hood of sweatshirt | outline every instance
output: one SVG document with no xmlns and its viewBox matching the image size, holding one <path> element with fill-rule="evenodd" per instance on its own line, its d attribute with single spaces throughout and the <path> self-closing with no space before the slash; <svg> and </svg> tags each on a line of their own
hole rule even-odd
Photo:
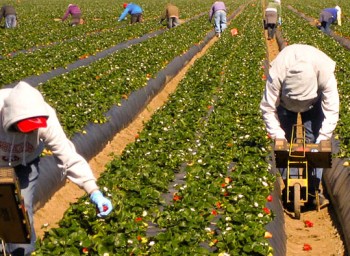
<svg viewBox="0 0 350 256">
<path fill-rule="evenodd" d="M 3 108 L 2 113 L 2 121 L 4 130 L 7 132 L 11 131 L 11 127 L 19 121 L 25 119 L 33 117 L 49 117 L 49 112 L 46 103 L 41 93 L 26 82 L 21 81 L 16 85 L 5 99 Z"/>
</svg>

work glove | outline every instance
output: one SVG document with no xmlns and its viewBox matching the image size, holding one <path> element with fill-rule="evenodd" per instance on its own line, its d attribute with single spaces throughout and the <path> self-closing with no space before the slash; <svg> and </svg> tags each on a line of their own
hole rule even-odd
<svg viewBox="0 0 350 256">
<path fill-rule="evenodd" d="M 90 196 L 90 199 L 92 203 L 93 203 L 97 206 L 99 213 L 96 215 L 99 217 L 105 217 L 112 211 L 113 207 L 110 200 L 104 197 L 100 190 L 96 190 L 98 191 L 94 191 Z"/>
</svg>

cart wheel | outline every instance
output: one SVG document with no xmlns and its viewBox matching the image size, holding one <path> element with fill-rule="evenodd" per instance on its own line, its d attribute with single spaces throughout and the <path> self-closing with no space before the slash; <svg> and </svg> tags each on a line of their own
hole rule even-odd
<svg viewBox="0 0 350 256">
<path fill-rule="evenodd" d="M 297 183 L 294 186 L 294 211 L 295 217 L 296 219 L 300 219 L 300 208 L 301 210 L 300 197 L 301 185 Z"/>
</svg>

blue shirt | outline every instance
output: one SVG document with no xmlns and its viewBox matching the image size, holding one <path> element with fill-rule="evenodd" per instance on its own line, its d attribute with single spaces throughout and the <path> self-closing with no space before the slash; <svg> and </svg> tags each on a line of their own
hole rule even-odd
<svg viewBox="0 0 350 256">
<path fill-rule="evenodd" d="M 135 14 L 141 14 L 143 11 L 141 7 L 140 6 L 133 3 L 129 3 L 126 7 L 125 9 L 119 18 L 119 20 L 123 20 L 127 15 L 128 14 L 132 15 Z"/>
</svg>

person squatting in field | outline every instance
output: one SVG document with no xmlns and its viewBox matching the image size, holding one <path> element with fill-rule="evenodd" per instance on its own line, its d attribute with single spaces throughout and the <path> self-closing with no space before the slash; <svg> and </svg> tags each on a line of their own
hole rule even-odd
<svg viewBox="0 0 350 256">
<path fill-rule="evenodd" d="M 212 22 L 213 16 L 214 18 L 214 26 L 215 32 L 217 37 L 220 37 L 222 32 L 227 28 L 226 9 L 225 3 L 221 1 L 216 1 L 211 7 L 209 13 L 209 22 Z"/>
<path fill-rule="evenodd" d="M 77 5 L 73 4 L 69 4 L 68 7 L 68 8 L 65 13 L 61 20 L 62 20 L 62 22 L 66 20 L 67 19 L 70 14 L 71 16 L 71 20 L 70 25 L 73 26 L 79 25 L 81 21 L 81 11 L 79 7 Z"/>
<path fill-rule="evenodd" d="M 265 89 L 260 105 L 263 119 L 265 123 L 268 134 L 273 139 L 285 139 L 290 143 L 293 125 L 297 123 L 297 117 L 299 112 L 305 129 L 305 137 L 306 143 L 319 143 L 323 140 L 330 140 L 335 129 L 339 118 L 339 98 L 336 79 L 334 73 L 336 64 L 331 58 L 321 51 L 312 46 L 301 44 L 294 44 L 284 48 L 271 63 Z M 317 180 L 320 186 L 323 169 L 319 168 L 315 168 Z M 320 193 L 320 202 L 322 203 L 324 196 Z"/>
<path fill-rule="evenodd" d="M 132 15 L 131 16 L 131 22 L 129 23 L 133 24 L 137 22 L 141 23 L 143 21 L 143 17 L 142 15 L 143 11 L 141 7 L 139 5 L 132 3 L 126 4 L 128 3 L 124 3 L 123 6 L 124 10 L 120 16 L 118 20 L 118 22 L 119 22 L 125 19 L 128 14 Z"/>
<path fill-rule="evenodd" d="M 86 160 L 76 152 L 75 146 L 66 136 L 54 109 L 45 102 L 41 93 L 26 82 L 20 82 L 13 88 L 0 89 L 0 145 L 4 145 L 0 148 L 0 166 L 5 167 L 13 167 L 19 181 L 21 192 L 31 225 L 31 240 L 29 244 L 24 244 L 10 243 L 6 244 L 6 249 L 12 256 L 25 255 L 30 255 L 35 249 L 35 245 L 36 237 L 33 222 L 33 202 L 34 194 L 40 172 L 40 155 L 44 148 L 49 149 L 57 159 L 63 176 L 67 176 L 70 180 L 86 191 L 90 196 L 90 200 L 99 209 L 98 217 L 106 217 L 112 210 L 112 205 L 110 200 L 103 196 L 96 183 L 96 180 L 90 167 Z"/>
<path fill-rule="evenodd" d="M 338 6 L 333 7 L 335 8 L 329 8 L 323 9 L 320 15 L 319 22 L 320 22 L 319 29 L 324 32 L 328 34 L 330 33 L 330 28 L 331 24 L 336 23 L 340 26 L 341 26 L 341 8 Z"/>
<path fill-rule="evenodd" d="M 169 29 L 177 26 L 180 24 L 179 17 L 179 11 L 178 7 L 170 3 L 168 3 L 165 8 L 164 14 L 161 16 L 160 23 L 161 23 L 165 20 L 167 20 L 167 28 Z"/>
<path fill-rule="evenodd" d="M 17 16 L 16 11 L 14 7 L 9 5 L 3 5 L 0 11 L 0 23 L 4 17 L 5 21 L 5 28 L 15 28 L 17 25 Z"/>
<path fill-rule="evenodd" d="M 281 24 L 281 9 L 280 0 L 275 0 L 273 1 L 268 3 L 267 7 L 265 10 L 265 21 L 268 34 L 268 40 L 274 39 L 276 31 L 277 27 L 277 22 L 280 26 Z"/>
</svg>

